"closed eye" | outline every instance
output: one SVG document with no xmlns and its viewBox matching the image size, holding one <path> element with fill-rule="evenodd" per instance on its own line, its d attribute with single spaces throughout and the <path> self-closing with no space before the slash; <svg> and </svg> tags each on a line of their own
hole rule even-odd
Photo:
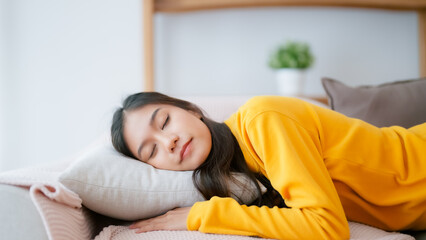
<svg viewBox="0 0 426 240">
<path fill-rule="evenodd" d="M 167 115 L 167 117 L 161 129 L 164 129 L 165 127 L 168 123 L 170 118 L 169 119 L 169 115 Z"/>
<path fill-rule="evenodd" d="M 155 144 L 149 157 L 148 156 L 148 160 L 152 158 L 154 156 L 156 148 L 157 148 L 157 145 Z M 161 128 L 163 130 L 166 126 L 168 123 L 170 118 L 168 114 L 166 118 L 166 119 Z"/>
<path fill-rule="evenodd" d="M 154 153 L 156 149 L 157 145 L 155 144 L 149 157 L 148 156 L 148 160 L 151 159 L 154 154 Z"/>
</svg>

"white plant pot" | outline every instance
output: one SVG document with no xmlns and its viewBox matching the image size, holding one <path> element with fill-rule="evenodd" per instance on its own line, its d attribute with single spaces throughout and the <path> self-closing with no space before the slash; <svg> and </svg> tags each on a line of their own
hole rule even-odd
<svg viewBox="0 0 426 240">
<path fill-rule="evenodd" d="M 305 80 L 305 75 L 306 75 L 305 71 L 306 70 L 285 68 L 286 69 L 278 69 L 276 72 L 276 77 L 278 89 L 279 94 L 284 95 L 302 95 L 303 91 L 303 88 Z"/>
</svg>

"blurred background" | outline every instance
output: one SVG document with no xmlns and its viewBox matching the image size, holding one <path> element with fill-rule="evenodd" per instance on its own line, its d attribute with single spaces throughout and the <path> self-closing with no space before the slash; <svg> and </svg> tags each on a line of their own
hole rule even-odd
<svg viewBox="0 0 426 240">
<path fill-rule="evenodd" d="M 45 0 L 0 0 L 0 171 L 64 160 L 74 155 L 108 130 L 113 111 L 128 94 L 143 90 L 143 5 L 141 0 L 119 1 L 115 0 L 63 1 Z M 163 13 L 155 15 L 155 60 L 156 90 L 176 96 L 213 95 L 252 95 L 277 94 L 274 73 L 267 65 L 268 58 L 275 47 L 288 40 L 296 40 L 308 42 L 316 60 L 307 73 L 307 82 L 304 90 L 307 95 L 325 96 L 320 80 L 324 76 L 335 78 L 349 85 L 378 84 L 391 81 L 419 77 L 417 18 L 416 12 L 340 8 L 276 7 L 272 8 L 251 8 L 182 13 Z"/>
</svg>

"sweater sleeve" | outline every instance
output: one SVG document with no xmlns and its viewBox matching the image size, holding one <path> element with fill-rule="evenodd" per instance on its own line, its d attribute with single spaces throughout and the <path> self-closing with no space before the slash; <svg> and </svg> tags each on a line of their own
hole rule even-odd
<svg viewBox="0 0 426 240">
<path fill-rule="evenodd" d="M 289 208 L 247 206 L 239 204 L 231 198 L 221 198 L 215 197 L 208 201 L 196 203 L 191 209 L 187 221 L 188 229 L 212 233 L 251 235 L 268 238 L 289 239 L 349 239 L 349 228 L 343 209 L 336 191 L 323 161 L 320 140 L 317 132 L 306 129 L 297 122 L 281 113 L 271 111 L 259 114 L 245 124 L 242 128 L 245 143 L 257 156 L 259 167 L 264 170 L 266 177 L 270 180 L 273 187 L 281 194 Z"/>
</svg>

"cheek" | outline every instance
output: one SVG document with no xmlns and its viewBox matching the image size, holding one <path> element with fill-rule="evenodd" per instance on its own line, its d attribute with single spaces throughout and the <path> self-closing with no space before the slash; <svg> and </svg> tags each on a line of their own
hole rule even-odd
<svg viewBox="0 0 426 240">
<path fill-rule="evenodd" d="M 212 142 L 210 130 L 204 125 L 203 131 L 199 131 L 203 133 L 203 143 L 204 143 L 206 158 L 210 151 L 212 146 Z"/>
<path fill-rule="evenodd" d="M 157 156 L 156 156 L 155 160 L 149 161 L 148 164 L 158 169 L 163 169 L 167 166 L 164 166 L 164 161 L 162 161 L 163 157 L 162 159 L 163 156 L 159 155 Z"/>
</svg>

